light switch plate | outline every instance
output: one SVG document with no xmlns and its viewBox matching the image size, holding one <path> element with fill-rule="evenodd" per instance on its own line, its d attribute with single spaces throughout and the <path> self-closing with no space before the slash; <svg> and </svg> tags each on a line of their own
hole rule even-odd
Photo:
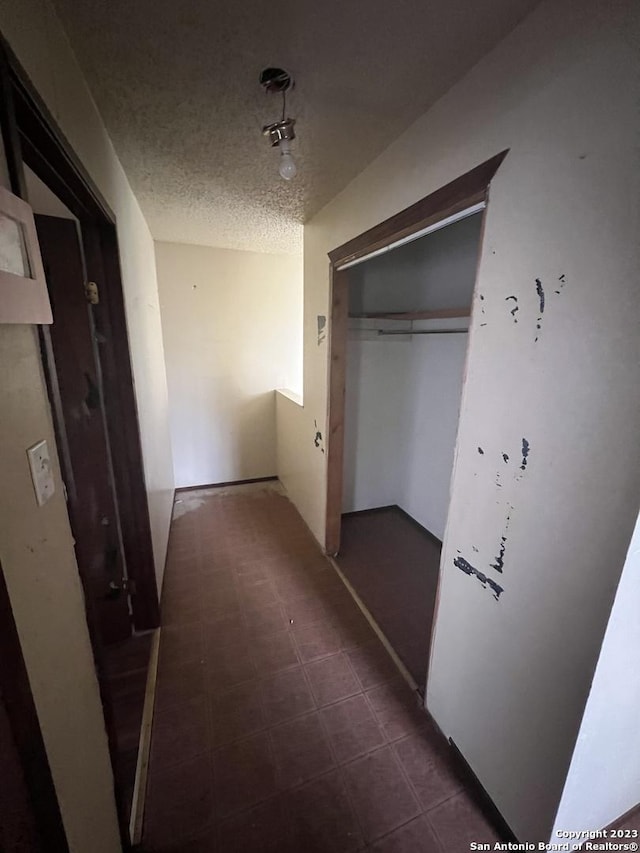
<svg viewBox="0 0 640 853">
<path fill-rule="evenodd" d="M 27 449 L 27 453 L 37 502 L 39 506 L 44 505 L 54 493 L 55 487 L 48 446 L 46 440 L 42 440 Z"/>
</svg>

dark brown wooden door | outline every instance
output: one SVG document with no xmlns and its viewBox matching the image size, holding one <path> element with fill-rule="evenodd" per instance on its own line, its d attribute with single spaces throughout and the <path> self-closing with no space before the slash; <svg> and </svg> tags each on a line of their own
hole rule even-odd
<svg viewBox="0 0 640 853">
<path fill-rule="evenodd" d="M 0 787 L 0 850 L 15 853 L 44 853 L 45 849 L 39 836 L 36 817 L 24 777 L 21 761 L 14 741 L 7 712 L 0 694 L 0 773 L 4 782 Z"/>
<path fill-rule="evenodd" d="M 38 215 L 35 220 L 55 322 L 50 328 L 50 346 L 56 376 L 50 376 L 57 434 L 77 557 L 89 607 L 95 615 L 101 641 L 107 645 L 131 636 L 130 606 L 124 580 L 125 574 L 104 412 L 100 370 L 95 339 L 92 309 L 85 292 L 86 281 L 77 225 L 74 220 Z"/>
</svg>

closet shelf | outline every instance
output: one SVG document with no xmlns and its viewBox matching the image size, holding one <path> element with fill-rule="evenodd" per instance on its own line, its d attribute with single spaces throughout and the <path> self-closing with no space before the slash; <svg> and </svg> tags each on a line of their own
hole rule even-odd
<svg viewBox="0 0 640 853">
<path fill-rule="evenodd" d="M 464 334 L 468 333 L 468 328 L 462 328 L 458 329 L 450 328 L 445 329 L 413 330 L 377 330 L 377 336 L 387 336 L 400 335 L 404 336 L 425 335 L 458 334 Z"/>
<path fill-rule="evenodd" d="M 401 320 L 424 320 L 454 318 L 470 317 L 471 311 L 470 306 L 460 308 L 449 308 L 408 312 L 374 312 L 355 314 L 350 314 L 349 317 L 355 319 L 378 319 Z"/>
</svg>

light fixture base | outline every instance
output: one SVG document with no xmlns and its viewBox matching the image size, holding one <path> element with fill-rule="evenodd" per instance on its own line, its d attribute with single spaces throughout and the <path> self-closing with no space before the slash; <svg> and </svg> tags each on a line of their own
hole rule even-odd
<svg viewBox="0 0 640 853">
<path fill-rule="evenodd" d="M 288 72 L 280 68 L 272 67 L 264 68 L 260 75 L 260 84 L 267 92 L 276 93 L 284 92 L 293 87 L 294 81 Z"/>
<path fill-rule="evenodd" d="M 263 127 L 263 135 L 268 138 L 272 147 L 278 146 L 282 140 L 286 140 L 290 141 L 295 139 L 295 119 L 286 118 L 270 124 Z"/>
</svg>

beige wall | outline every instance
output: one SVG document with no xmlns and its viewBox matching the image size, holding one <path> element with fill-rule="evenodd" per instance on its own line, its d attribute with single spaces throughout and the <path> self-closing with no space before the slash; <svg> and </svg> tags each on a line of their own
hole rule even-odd
<svg viewBox="0 0 640 853">
<path fill-rule="evenodd" d="M 169 393 L 170 418 L 176 486 L 181 487 L 271 476 L 276 474 L 275 389 L 301 386 L 302 257 L 266 254 L 181 244 L 157 242 L 156 255 Z"/>
<path fill-rule="evenodd" d="M 637 282 L 640 184 L 637 166 L 639 76 L 638 21 L 632 2 L 545 2 L 305 227 L 304 408 L 281 397 L 277 445 L 295 449 L 282 456 L 281 479 L 317 537 L 324 538 L 326 458 L 313 444 L 314 422 L 326 424 L 327 350 L 316 343 L 316 315 L 328 313 L 328 251 L 402 209 L 505 148 L 511 149 L 492 186 L 478 286 L 487 315 L 473 318 L 449 515 L 443 550 L 440 600 L 426 703 L 446 735 L 454 739 L 520 840 L 541 841 L 550 835 L 611 604 L 635 518 L 640 487 L 639 404 L 640 354 Z M 505 588 L 499 599 L 453 564 L 459 553 Z M 513 505 L 502 576 L 492 569 L 505 528 L 509 505 Z M 546 309 L 537 343 L 537 277 L 546 289 Z M 522 437 L 532 445 L 525 474 L 519 468 Z M 515 325 L 506 298 L 519 297 L 519 322 Z M 505 451 L 513 460 L 507 469 L 501 457 Z"/>
<path fill-rule="evenodd" d="M 49 408 L 34 328 L 27 326 L 1 326 L 0 331 L 0 465 L 3 485 L 0 496 L 0 553 L 51 768 L 72 853 L 114 853 L 120 849 L 111 774 L 101 706 L 86 625 L 83 600 L 55 452 Z M 171 510 L 173 481 L 162 342 L 152 239 L 56 17 L 46 0 L 0 0 L 0 28 L 72 145 L 117 216 L 126 306 L 140 422 L 157 573 L 162 573 Z M 43 437 L 47 439 L 56 464 L 56 495 L 44 507 L 36 507 L 24 449 Z"/>
</svg>

